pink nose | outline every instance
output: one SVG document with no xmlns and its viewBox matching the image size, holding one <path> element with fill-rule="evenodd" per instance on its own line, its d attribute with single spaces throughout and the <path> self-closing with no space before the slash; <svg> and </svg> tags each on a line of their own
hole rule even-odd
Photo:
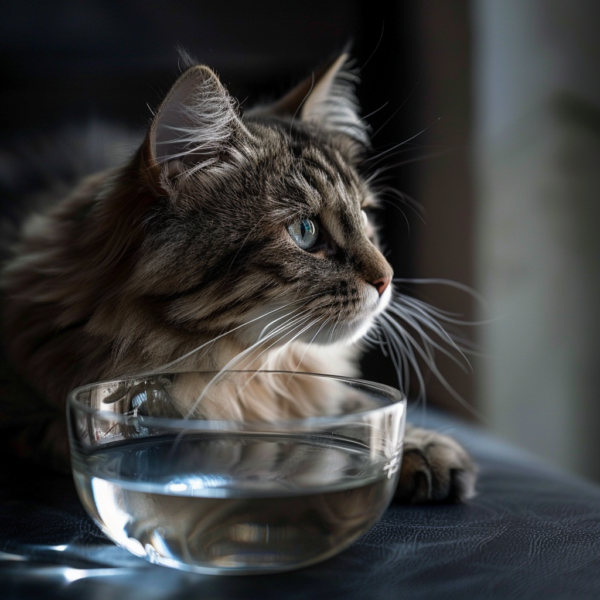
<svg viewBox="0 0 600 600">
<path fill-rule="evenodd" d="M 370 283 L 377 289 L 377 291 L 380 297 L 381 297 L 391 282 L 391 276 L 385 276 L 387 277 L 382 277 Z"/>
</svg>

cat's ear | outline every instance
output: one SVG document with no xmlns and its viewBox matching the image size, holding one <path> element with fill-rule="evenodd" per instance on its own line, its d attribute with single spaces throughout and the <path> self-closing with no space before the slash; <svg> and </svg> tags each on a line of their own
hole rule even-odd
<svg viewBox="0 0 600 600">
<path fill-rule="evenodd" d="M 358 80 L 357 76 L 349 67 L 349 54 L 343 53 L 300 83 L 273 105 L 256 108 L 252 113 L 257 116 L 273 116 L 298 118 L 306 122 L 314 123 L 326 130 L 345 134 L 365 146 L 369 146 L 368 127 L 365 122 L 360 119 L 359 108 L 355 93 L 355 86 Z"/>
<path fill-rule="evenodd" d="M 147 165 L 153 170 L 162 170 L 162 165 L 168 164 L 171 174 L 178 171 L 192 172 L 207 168 L 217 163 L 224 150 L 232 141 L 232 137 L 238 135 L 245 130 L 236 111 L 234 102 L 215 74 L 206 66 L 193 66 L 185 71 L 175 83 L 160 106 L 153 119 L 144 144 L 144 155 Z"/>
</svg>

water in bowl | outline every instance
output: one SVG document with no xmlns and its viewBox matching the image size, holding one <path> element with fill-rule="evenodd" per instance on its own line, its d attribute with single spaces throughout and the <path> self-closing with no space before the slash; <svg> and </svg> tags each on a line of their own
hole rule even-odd
<svg viewBox="0 0 600 600">
<path fill-rule="evenodd" d="M 333 555 L 356 539 L 378 520 L 389 501 L 389 468 L 380 460 L 375 460 L 367 448 L 355 442 L 323 436 L 259 434 L 211 434 L 157 437 L 109 444 L 88 454 L 76 451 L 73 457 L 74 474 L 82 501 L 106 534 L 119 545 L 155 563 L 209 573 L 267 572 L 304 566 Z"/>
</svg>

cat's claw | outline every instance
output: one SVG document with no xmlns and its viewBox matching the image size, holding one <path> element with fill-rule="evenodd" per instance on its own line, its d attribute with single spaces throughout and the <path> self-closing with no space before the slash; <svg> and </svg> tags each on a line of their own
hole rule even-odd
<svg viewBox="0 0 600 600">
<path fill-rule="evenodd" d="M 401 471 L 395 497 L 398 501 L 413 504 L 437 502 L 461 502 L 474 496 L 477 469 L 466 450 L 452 438 L 434 431 L 407 426 L 405 437 Z"/>
</svg>

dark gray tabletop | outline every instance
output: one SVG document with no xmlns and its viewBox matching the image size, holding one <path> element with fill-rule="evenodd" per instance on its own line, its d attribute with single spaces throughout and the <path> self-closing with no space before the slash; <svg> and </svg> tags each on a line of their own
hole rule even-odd
<svg viewBox="0 0 600 600">
<path fill-rule="evenodd" d="M 431 412 L 426 424 L 456 436 L 470 449 L 482 470 L 476 498 L 465 505 L 407 507 L 393 504 L 380 522 L 353 546 L 335 558 L 315 566 L 287 574 L 243 577 L 202 576 L 151 565 L 110 543 L 83 512 L 70 478 L 39 471 L 4 457 L 0 481 L 0 597 L 7 600 L 14 598 L 157 599 L 243 599 L 257 596 L 263 599 L 343 599 L 532 598 L 600 598 L 600 488 L 546 465 L 531 456 L 494 439 L 482 430 Z"/>
</svg>

